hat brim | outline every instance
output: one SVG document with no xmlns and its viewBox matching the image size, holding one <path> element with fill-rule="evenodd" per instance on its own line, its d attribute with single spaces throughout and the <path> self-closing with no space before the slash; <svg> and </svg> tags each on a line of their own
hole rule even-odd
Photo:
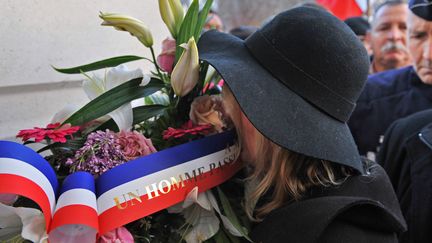
<svg viewBox="0 0 432 243">
<path fill-rule="evenodd" d="M 286 149 L 312 157 L 338 163 L 349 166 L 363 173 L 363 168 L 357 148 L 350 131 L 346 123 L 339 121 L 324 113 L 318 108 L 297 95 L 260 65 L 258 60 L 253 57 L 247 48 L 243 40 L 225 33 L 214 31 L 208 31 L 201 38 L 198 44 L 200 59 L 211 64 L 222 77 L 233 93 L 242 110 L 251 122 L 262 134 L 273 142 Z M 295 79 L 298 75 L 288 66 L 286 72 L 292 72 Z"/>
</svg>

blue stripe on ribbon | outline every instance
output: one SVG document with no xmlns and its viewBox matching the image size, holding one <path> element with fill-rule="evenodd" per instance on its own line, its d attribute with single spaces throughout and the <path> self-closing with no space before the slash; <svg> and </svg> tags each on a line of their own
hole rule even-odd
<svg viewBox="0 0 432 243">
<path fill-rule="evenodd" d="M 224 149 L 233 144 L 235 136 L 234 131 L 230 131 L 210 136 L 184 144 L 169 148 L 153 154 L 138 158 L 116 167 L 104 173 L 97 179 L 96 186 L 96 196 L 98 197 L 107 191 L 120 185 L 128 182 L 159 171 L 184 163 Z"/>
<path fill-rule="evenodd" d="M 95 190 L 94 178 L 90 173 L 86 172 L 76 172 L 72 174 L 68 176 L 67 176 L 63 182 L 59 195 L 60 195 L 65 192 L 72 189 L 86 189 L 92 191 L 94 194 Z"/>
<path fill-rule="evenodd" d="M 57 195 L 58 185 L 57 178 L 55 172 L 48 162 L 40 155 L 31 149 L 21 144 L 9 141 L 4 141 L 0 140 L 0 158 L 9 158 L 16 159 L 22 161 L 31 165 L 43 173 L 49 181 L 52 187 L 55 194 Z"/>
</svg>

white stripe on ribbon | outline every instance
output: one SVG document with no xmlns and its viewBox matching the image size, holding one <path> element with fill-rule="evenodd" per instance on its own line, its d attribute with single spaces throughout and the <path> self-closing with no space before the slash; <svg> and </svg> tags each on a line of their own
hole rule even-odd
<svg viewBox="0 0 432 243">
<path fill-rule="evenodd" d="M 58 200 L 55 211 L 57 212 L 57 211 L 63 207 L 71 205 L 84 205 L 93 208 L 97 213 L 96 195 L 91 191 L 86 189 L 80 188 L 76 188 L 67 191 L 61 194 Z"/>
<path fill-rule="evenodd" d="M 212 163 L 216 163 L 222 160 L 229 155 L 235 155 L 237 152 L 236 145 L 231 146 L 228 155 L 226 149 L 180 164 L 154 173 L 131 181 L 123 184 L 111 189 L 104 193 L 98 198 L 97 202 L 99 215 L 105 211 L 115 206 L 114 198 L 119 197 L 130 192 L 135 193 L 137 189 L 141 192 L 139 196 L 147 195 L 145 188 L 147 186 L 151 188 L 151 184 L 158 183 L 162 180 L 168 180 L 172 177 L 179 179 L 178 175 L 182 175 L 183 179 L 187 179 L 183 176 L 187 171 L 192 176 L 191 172 L 201 167 L 204 167 L 203 173 L 210 171 L 209 165 Z"/>
<path fill-rule="evenodd" d="M 45 175 L 40 171 L 36 168 L 29 164 L 20 160 L 15 159 L 11 158 L 0 158 L 0 174 L 10 174 L 20 176 L 28 179 L 32 181 L 39 186 L 40 186 L 47 196 L 50 204 L 51 213 L 53 214 L 56 202 L 55 199 L 55 194 L 51 184 Z"/>
</svg>

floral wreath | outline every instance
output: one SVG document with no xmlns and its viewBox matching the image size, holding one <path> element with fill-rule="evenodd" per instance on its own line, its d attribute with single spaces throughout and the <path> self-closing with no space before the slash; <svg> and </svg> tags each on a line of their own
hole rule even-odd
<svg viewBox="0 0 432 243">
<path fill-rule="evenodd" d="M 0 140 L 0 240 L 43 242 L 83 241 L 112 242 L 238 242 L 243 238 L 248 240 L 249 223 L 242 210 L 243 182 L 239 173 L 232 177 L 241 167 L 237 161 L 238 149 L 233 141 L 233 133 L 227 132 L 229 127 L 225 119 L 219 95 L 223 82 L 213 68 L 199 60 L 196 43 L 199 39 L 213 1 L 208 0 L 200 11 L 198 0 L 194 0 L 185 11 L 179 0 L 159 0 L 160 15 L 172 35 L 162 42 L 162 52 L 155 58 L 152 35 L 143 22 L 130 16 L 112 13 L 99 13 L 103 26 L 112 26 L 117 30 L 129 32 L 151 51 L 152 59 L 133 55 L 119 56 L 71 68 L 54 68 L 59 72 L 69 74 L 84 74 L 83 88 L 90 101 L 80 109 L 69 105 L 55 115 L 47 127 L 36 127 L 19 131 L 17 135 L 25 144 L 41 143 L 45 146 L 34 153 L 24 146 Z M 217 165 L 222 176 L 204 190 L 194 182 L 202 171 L 192 177 L 169 183 L 152 191 L 146 188 L 149 201 L 161 194 L 171 194 L 163 190 L 188 183 L 189 189 L 183 192 L 181 201 L 168 207 L 158 207 L 149 214 L 102 233 L 88 220 L 93 211 L 83 218 L 83 225 L 71 223 L 81 216 L 59 212 L 64 209 L 90 210 L 82 205 L 68 205 L 67 202 L 77 200 L 83 195 L 67 197 L 65 192 L 84 192 L 94 197 L 90 192 L 100 190 L 99 186 L 95 189 L 89 189 L 87 184 L 73 190 L 66 190 L 73 184 L 83 184 L 87 181 L 101 183 L 118 178 L 119 171 L 133 168 L 146 169 L 161 166 L 166 154 L 185 160 L 186 153 L 191 164 L 196 160 L 205 163 L 216 155 L 219 164 L 209 161 L 210 175 L 215 174 Z M 55 208 L 51 208 L 53 215 L 47 217 L 46 206 L 34 199 L 32 190 L 27 192 L 23 185 L 33 185 L 33 174 L 23 179 L 26 168 L 46 176 L 46 180 L 53 185 Z M 149 76 L 139 69 L 129 70 L 124 63 L 146 59 L 154 64 L 154 69 Z M 144 199 L 129 191 L 130 201 L 113 198 L 117 209 L 136 204 Z M 89 72 L 100 69 L 107 70 L 102 78 Z M 48 154 L 43 158 L 37 154 L 43 152 Z M 42 184 L 34 190 L 45 189 Z M 96 208 L 101 207 L 98 196 Z M 82 232 L 91 232 L 84 237 Z M 57 193 L 57 181 L 60 186 Z M 159 202 L 164 205 L 166 199 Z"/>
</svg>

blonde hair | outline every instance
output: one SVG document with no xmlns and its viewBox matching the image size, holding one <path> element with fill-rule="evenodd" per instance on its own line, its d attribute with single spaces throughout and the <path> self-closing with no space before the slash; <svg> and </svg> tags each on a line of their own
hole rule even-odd
<svg viewBox="0 0 432 243">
<path fill-rule="evenodd" d="M 256 132 L 256 158 L 251 167 L 252 171 L 246 181 L 248 186 L 246 191 L 244 207 L 246 213 L 251 220 L 256 221 L 260 221 L 271 211 L 291 202 L 300 200 L 309 189 L 316 186 L 322 186 L 326 187 L 340 185 L 346 178 L 356 172 L 348 167 L 327 161 L 310 157 L 302 154 L 287 150 L 274 143 L 262 135 L 256 128 Z M 225 110 L 235 124 L 240 124 L 242 111 L 228 87 L 224 87 L 223 93 Z M 265 195 L 270 192 L 271 199 L 257 207 L 257 202 Z M 242 143 L 243 132 L 241 126 L 237 126 L 236 129 L 238 134 L 240 148 Z"/>
</svg>

